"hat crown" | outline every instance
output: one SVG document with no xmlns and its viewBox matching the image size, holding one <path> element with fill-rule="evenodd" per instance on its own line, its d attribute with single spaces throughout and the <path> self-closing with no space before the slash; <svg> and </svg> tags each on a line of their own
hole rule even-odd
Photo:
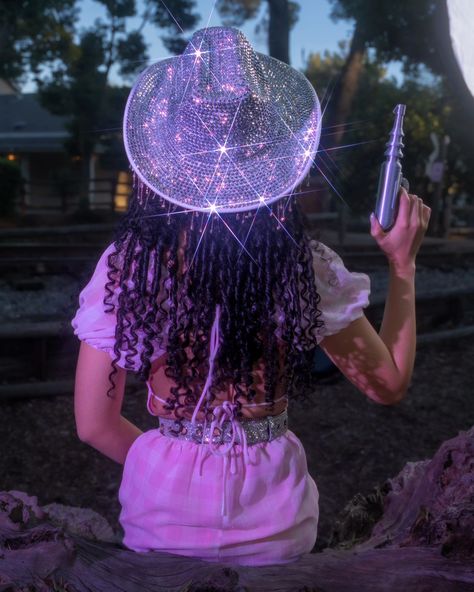
<svg viewBox="0 0 474 592">
<path fill-rule="evenodd" d="M 308 171 L 319 142 L 321 111 L 316 93 L 304 75 L 283 62 L 254 51 L 247 39 L 239 30 L 228 27 L 211 27 L 196 32 L 181 55 L 152 64 L 139 77 L 129 95 L 124 116 L 124 142 L 131 166 L 140 179 L 153 193 L 187 209 L 207 211 L 211 208 L 224 212 L 242 211 L 261 207 L 289 194 Z"/>
<path fill-rule="evenodd" d="M 183 99 L 185 91 L 188 100 L 197 98 L 204 102 L 228 102 L 237 101 L 249 95 L 254 95 L 262 98 L 267 95 L 265 82 L 265 78 L 259 58 L 242 32 L 232 27 L 210 27 L 195 32 L 182 55 L 181 70 L 181 77 L 186 83 L 184 88 L 180 81 L 177 86 L 177 94 L 181 94 L 179 101 Z"/>
</svg>

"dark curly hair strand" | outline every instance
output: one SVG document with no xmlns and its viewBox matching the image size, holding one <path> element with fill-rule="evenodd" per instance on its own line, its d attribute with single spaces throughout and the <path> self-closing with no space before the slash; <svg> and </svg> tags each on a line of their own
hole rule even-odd
<svg viewBox="0 0 474 592">
<path fill-rule="evenodd" d="M 285 379 L 289 398 L 307 400 L 314 383 L 311 374 L 312 356 L 319 328 L 324 325 L 318 305 L 320 297 L 317 291 L 308 236 L 305 232 L 304 217 L 294 197 L 245 213 L 210 215 L 204 212 L 185 212 L 148 192 L 144 199 L 135 187 L 129 210 L 119 225 L 114 243 L 114 250 L 108 257 L 108 279 L 104 300 L 105 312 L 116 314 L 115 342 L 108 396 L 115 387 L 114 377 L 120 357 L 125 353 L 125 368 L 137 373 L 142 380 L 149 379 L 154 348 L 165 350 L 167 354 L 166 374 L 175 383 L 165 408 L 173 411 L 179 419 L 185 410 L 195 406 L 209 370 L 210 335 L 217 304 L 221 306 L 220 341 L 208 400 L 203 411 L 209 422 L 213 416 L 210 406 L 217 393 L 232 383 L 236 393 L 237 415 L 241 416 L 239 398 L 244 397 L 251 403 L 255 396 L 253 370 L 256 363 L 263 360 L 265 401 L 273 404 L 276 385 Z M 179 247 L 182 242 L 185 273 L 180 270 Z M 280 347 L 284 349 L 284 366 L 279 365 Z M 276 333 L 280 329 L 280 345 Z"/>
</svg>

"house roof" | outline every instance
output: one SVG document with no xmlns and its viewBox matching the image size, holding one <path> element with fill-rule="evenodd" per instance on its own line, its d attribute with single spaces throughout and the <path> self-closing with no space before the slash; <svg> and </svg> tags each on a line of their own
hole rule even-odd
<svg viewBox="0 0 474 592">
<path fill-rule="evenodd" d="M 0 95 L 0 153 L 10 152 L 14 153 L 39 152 L 64 152 L 64 142 L 69 135 L 65 127 L 67 118 L 51 114 L 40 105 L 35 93 L 17 95 L 11 94 Z"/>
</svg>

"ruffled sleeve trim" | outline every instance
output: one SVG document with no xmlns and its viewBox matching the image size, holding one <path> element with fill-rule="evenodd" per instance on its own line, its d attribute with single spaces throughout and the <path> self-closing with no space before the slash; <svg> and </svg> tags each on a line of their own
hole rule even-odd
<svg viewBox="0 0 474 592">
<path fill-rule="evenodd" d="M 103 301 L 106 294 L 106 285 L 109 281 L 107 260 L 109 255 L 115 251 L 114 242 L 108 246 L 99 259 L 91 278 L 79 295 L 79 307 L 71 323 L 75 335 L 80 339 L 96 349 L 106 352 L 114 360 L 116 356 L 115 351 L 116 309 L 107 313 L 107 308 Z M 137 342 L 135 346 L 136 352 L 120 351 L 120 357 L 116 362 L 118 366 L 130 370 L 138 370 L 141 364 L 140 357 L 145 348 L 143 332 L 137 332 Z M 163 337 L 152 342 L 153 352 L 150 357 L 150 363 L 165 353 L 168 324 L 165 324 Z M 110 301 L 114 306 L 118 306 L 119 291 L 117 287 L 112 293 Z M 128 357 L 130 362 L 126 363 Z"/>
<path fill-rule="evenodd" d="M 364 314 L 364 310 L 369 304 L 369 297 L 371 289 L 370 277 L 366 273 L 352 272 L 347 269 L 339 255 L 322 242 L 311 240 L 310 245 L 313 257 L 313 265 L 317 290 L 321 297 L 318 307 L 322 313 L 320 319 L 324 320 L 325 325 L 319 329 L 318 343 L 326 336 L 338 333 L 352 322 Z"/>
<path fill-rule="evenodd" d="M 96 349 L 103 351 L 114 357 L 113 351 L 115 340 L 115 332 L 116 318 L 115 311 L 107 313 L 103 301 L 105 294 L 105 286 L 108 281 L 107 273 L 108 269 L 107 264 L 108 255 L 114 250 L 113 242 L 102 254 L 90 279 L 79 295 L 79 307 L 71 323 L 76 336 Z"/>
</svg>

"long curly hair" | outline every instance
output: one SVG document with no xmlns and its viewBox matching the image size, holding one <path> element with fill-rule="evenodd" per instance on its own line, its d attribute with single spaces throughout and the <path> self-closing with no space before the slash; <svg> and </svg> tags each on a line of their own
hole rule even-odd
<svg viewBox="0 0 474 592">
<path fill-rule="evenodd" d="M 174 383 L 165 408 L 173 411 L 178 419 L 184 417 L 184 411 L 195 407 L 208 374 L 211 331 L 216 312 L 216 305 L 220 305 L 220 342 L 209 392 L 203 411 L 207 420 L 211 420 L 212 412 L 210 406 L 216 395 L 230 384 L 235 388 L 236 416 L 241 417 L 241 396 L 250 402 L 256 397 L 253 372 L 255 364 L 263 360 L 265 400 L 272 409 L 277 382 L 285 380 L 287 397 L 308 402 L 315 383 L 310 370 L 317 336 L 324 323 L 318 305 L 320 297 L 317 291 L 308 236 L 305 229 L 304 216 L 295 198 L 289 197 L 252 212 L 224 214 L 183 211 L 149 192 L 145 196 L 135 188 L 129 207 L 117 230 L 113 250 L 108 257 L 108 279 L 104 301 L 106 312 L 116 314 L 115 346 L 108 395 L 114 390 L 118 362 L 123 359 L 125 368 L 138 374 L 141 380 L 148 380 L 154 351 L 167 351 L 167 365 L 165 373 Z M 281 368 L 281 350 L 284 361 Z"/>
</svg>

